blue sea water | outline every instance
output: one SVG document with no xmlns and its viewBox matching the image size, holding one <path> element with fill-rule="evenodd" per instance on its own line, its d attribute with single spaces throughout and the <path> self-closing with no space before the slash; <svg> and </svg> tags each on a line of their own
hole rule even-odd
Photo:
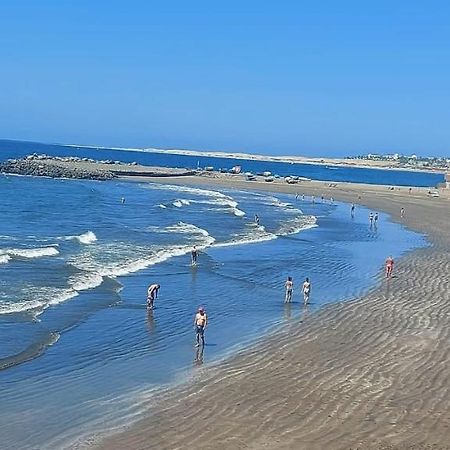
<svg viewBox="0 0 450 450">
<path fill-rule="evenodd" d="M 350 182 L 385 185 L 425 187 L 431 188 L 444 181 L 444 173 L 435 173 L 400 170 L 387 170 L 364 168 L 328 166 L 321 164 L 311 164 L 274 162 L 202 156 L 182 155 L 143 151 L 133 151 L 91 147 L 82 147 L 14 141 L 0 140 L 0 161 L 10 158 L 19 158 L 34 152 L 54 156 L 76 156 L 90 158 L 98 160 L 116 160 L 129 163 L 134 161 L 140 164 L 167 167 L 179 167 L 193 169 L 200 167 L 212 167 L 216 169 L 230 169 L 236 165 L 241 165 L 243 172 L 262 173 L 266 171 L 282 176 L 298 176 L 317 180 L 335 182 Z"/>
<path fill-rule="evenodd" d="M 0 430 L 3 448 L 61 448 L 78 435 L 94 431 L 136 413 L 136 404 L 154 390 L 190 374 L 202 363 L 208 364 L 266 333 L 298 321 L 304 311 L 299 288 L 307 275 L 312 281 L 311 312 L 326 304 L 358 297 L 378 282 L 385 255 L 391 254 L 396 258 L 413 248 L 425 245 L 424 238 L 392 222 L 381 212 L 377 229 L 368 227 L 368 210 L 358 206 L 354 220 L 347 204 L 296 199 L 292 196 L 226 189 L 188 187 L 115 181 L 106 182 L 7 176 L 0 176 L 0 192 L 3 207 L 0 229 Z M 202 354 L 194 350 L 193 317 L 199 305 L 206 307 L 210 322 L 206 336 L 207 344 Z M 156 282 L 162 286 L 154 311 L 148 312 L 145 305 L 147 285 Z M 283 286 L 288 275 L 295 279 L 294 304 L 283 306 Z M 200 249 L 199 263 L 192 268 L 189 254 L 194 244 Z M 260 226 L 255 223 L 254 214 L 260 216 Z"/>
</svg>

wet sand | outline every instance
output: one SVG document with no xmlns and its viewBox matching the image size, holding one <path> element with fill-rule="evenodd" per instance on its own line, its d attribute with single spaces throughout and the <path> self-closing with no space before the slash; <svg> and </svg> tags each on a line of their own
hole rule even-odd
<svg viewBox="0 0 450 450">
<path fill-rule="evenodd" d="M 411 194 L 405 188 L 392 191 L 382 187 L 340 183 L 335 187 L 329 187 L 328 183 L 310 182 L 294 185 L 244 182 L 238 176 L 211 179 L 188 177 L 151 181 L 186 184 L 202 184 L 305 194 L 363 204 L 376 211 L 385 211 L 411 229 L 425 233 L 432 245 L 428 248 L 417 250 L 396 261 L 393 279 L 386 281 L 380 267 L 381 285 L 359 300 L 335 304 L 311 315 L 306 309 L 300 322 L 294 323 L 266 341 L 212 367 L 205 366 L 198 371 L 194 381 L 173 389 L 149 401 L 147 417 L 103 440 L 91 439 L 87 445 L 107 449 L 306 449 L 450 449 L 450 201 L 448 193 L 442 193 L 440 198 L 429 198 L 424 189 L 414 189 Z M 400 218 L 401 207 L 405 208 L 405 218 Z"/>
</svg>

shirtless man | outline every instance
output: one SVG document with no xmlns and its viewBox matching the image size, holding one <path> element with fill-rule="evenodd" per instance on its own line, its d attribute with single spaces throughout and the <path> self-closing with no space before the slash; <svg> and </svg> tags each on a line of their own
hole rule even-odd
<svg viewBox="0 0 450 450">
<path fill-rule="evenodd" d="M 292 302 L 293 284 L 292 277 L 288 276 L 287 281 L 285 283 L 285 292 L 286 290 L 285 297 L 285 303 L 290 303 Z"/>
<path fill-rule="evenodd" d="M 306 278 L 304 283 L 303 284 L 302 290 L 304 299 L 304 304 L 306 305 L 309 301 L 310 294 L 311 288 L 311 284 L 309 280 L 309 278 Z"/>
<path fill-rule="evenodd" d="M 191 261 L 192 265 L 196 265 L 197 261 L 198 253 L 198 249 L 197 251 L 196 246 L 193 246 L 193 248 L 191 252 Z"/>
<path fill-rule="evenodd" d="M 148 287 L 147 296 L 147 308 L 149 309 L 153 309 L 155 297 L 156 299 L 160 288 L 160 284 L 153 284 Z"/>
<path fill-rule="evenodd" d="M 390 278 L 392 275 L 394 263 L 392 256 L 390 256 L 386 259 L 385 266 L 386 278 Z"/>
<path fill-rule="evenodd" d="M 194 319 L 194 325 L 196 332 L 196 347 L 200 347 L 200 338 L 202 342 L 202 346 L 204 346 L 205 345 L 204 334 L 205 329 L 207 325 L 207 316 L 205 311 L 203 307 L 200 307 Z"/>
</svg>

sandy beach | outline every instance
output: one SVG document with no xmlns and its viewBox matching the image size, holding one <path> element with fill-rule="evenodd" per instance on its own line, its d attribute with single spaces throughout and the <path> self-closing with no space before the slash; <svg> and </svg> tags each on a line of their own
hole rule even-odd
<svg viewBox="0 0 450 450">
<path fill-rule="evenodd" d="M 315 314 L 304 313 L 301 321 L 283 329 L 275 336 L 219 364 L 199 370 L 194 381 L 173 389 L 149 401 L 147 418 L 103 440 L 93 438 L 88 445 L 108 449 L 177 449 L 193 447 L 208 449 L 450 449 L 450 368 L 449 331 L 450 303 L 450 202 L 445 193 L 439 198 L 428 198 L 425 190 L 415 189 L 410 193 L 405 189 L 389 190 L 385 187 L 340 184 L 331 188 L 327 183 L 309 182 L 292 186 L 284 184 L 248 183 L 236 177 L 213 178 L 189 177 L 163 179 L 169 183 L 200 184 L 313 195 L 366 205 L 375 211 L 387 211 L 394 221 L 401 221 L 409 228 L 426 234 L 431 246 L 411 253 L 396 262 L 394 278 L 386 282 L 380 266 L 380 284 L 364 298 L 327 307 Z M 405 208 L 405 218 L 400 218 L 400 208 Z"/>
</svg>

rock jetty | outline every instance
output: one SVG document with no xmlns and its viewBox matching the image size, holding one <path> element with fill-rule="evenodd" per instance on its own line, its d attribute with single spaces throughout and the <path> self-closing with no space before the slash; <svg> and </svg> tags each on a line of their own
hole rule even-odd
<svg viewBox="0 0 450 450">
<path fill-rule="evenodd" d="M 40 155 L 35 153 L 20 159 L 10 159 L 0 164 L 0 173 L 4 173 L 37 176 L 45 176 L 55 178 L 70 178 L 100 180 L 108 180 L 119 177 L 166 177 L 196 175 L 197 171 L 188 169 L 174 168 L 154 167 L 139 165 L 136 162 L 126 163 L 120 161 L 106 160 L 97 161 L 91 158 L 50 156 L 44 154 Z"/>
<path fill-rule="evenodd" d="M 58 157 L 50 157 L 46 155 L 41 155 L 33 154 L 21 159 L 10 159 L 0 164 L 0 172 L 2 173 L 37 176 L 44 176 L 54 178 L 69 178 L 99 180 L 109 180 L 115 178 L 115 174 L 109 171 L 95 169 L 94 167 L 81 167 L 76 163 L 85 160 L 85 158 L 70 157 L 66 158 Z"/>
</svg>

